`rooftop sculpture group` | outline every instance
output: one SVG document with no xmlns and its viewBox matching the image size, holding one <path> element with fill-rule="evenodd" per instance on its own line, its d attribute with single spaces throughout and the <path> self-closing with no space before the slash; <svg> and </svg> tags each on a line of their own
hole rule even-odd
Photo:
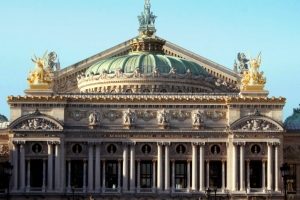
<svg viewBox="0 0 300 200">
<path fill-rule="evenodd" d="M 155 19 L 158 17 L 152 14 L 154 13 L 150 12 L 151 5 L 150 4 L 150 0 L 147 0 L 145 1 L 144 12 L 142 12 L 140 16 L 138 16 L 139 23 L 140 25 L 140 29 L 149 27 L 150 28 L 154 28 L 155 26 Z"/>
</svg>

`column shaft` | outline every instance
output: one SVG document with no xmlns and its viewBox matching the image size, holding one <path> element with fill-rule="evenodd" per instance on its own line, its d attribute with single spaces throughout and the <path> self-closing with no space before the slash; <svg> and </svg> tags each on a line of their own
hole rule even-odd
<svg viewBox="0 0 300 200">
<path fill-rule="evenodd" d="M 53 169 L 53 147 L 52 143 L 48 143 L 48 168 L 47 183 L 47 190 L 52 190 L 53 182 L 52 184 L 53 177 L 52 173 Z"/>
<path fill-rule="evenodd" d="M 166 144 L 165 147 L 165 191 L 169 191 L 170 189 L 170 166 L 169 151 L 169 144 Z"/>
<path fill-rule="evenodd" d="M 122 192 L 121 191 L 121 160 L 118 160 L 118 185 L 117 190 L 118 188 L 118 193 Z"/>
<path fill-rule="evenodd" d="M 237 189 L 237 169 L 236 171 L 237 167 L 237 157 L 236 146 L 237 145 L 233 144 L 232 149 L 232 191 L 236 191 Z"/>
<path fill-rule="evenodd" d="M 278 161 L 279 157 L 278 159 L 278 150 L 279 146 L 277 145 L 279 145 L 278 143 L 275 147 L 275 162 L 274 166 L 275 164 L 274 170 L 275 174 L 274 172 L 275 182 L 274 180 L 275 184 L 275 191 L 279 191 L 278 182 L 279 181 L 278 178 L 278 171 L 279 173 L 278 168 L 279 168 L 278 165 L 279 164 Z"/>
<path fill-rule="evenodd" d="M 268 144 L 268 153 L 267 170 L 267 190 L 273 190 L 273 181 L 272 179 L 274 175 L 273 172 L 273 154 L 272 156 L 273 152 L 272 154 L 273 148 L 273 144 L 271 143 L 272 144 Z"/>
<path fill-rule="evenodd" d="M 105 184 L 106 180 L 106 168 L 105 164 L 106 166 L 106 161 L 104 160 L 102 160 L 102 192 L 105 192 L 106 188 L 106 182 Z"/>
<path fill-rule="evenodd" d="M 197 173 L 197 145 L 193 144 L 192 151 L 192 191 L 198 190 L 197 189 L 197 176 L 198 178 Z"/>
<path fill-rule="evenodd" d="M 262 161 L 262 188 L 264 192 L 266 188 L 265 187 L 265 162 L 267 161 L 263 160 Z"/>
<path fill-rule="evenodd" d="M 155 166 L 156 160 L 152 160 L 153 166 L 152 171 L 153 169 L 153 171 L 152 175 L 153 173 L 152 178 L 153 176 L 152 180 L 153 178 L 152 182 L 153 186 L 152 187 L 152 191 L 155 192 L 156 190 L 156 175 L 155 170 L 156 172 Z"/>
<path fill-rule="evenodd" d="M 137 160 L 137 192 L 140 192 L 140 160 Z"/>
<path fill-rule="evenodd" d="M 162 161 L 163 163 L 162 154 L 162 145 L 160 144 L 158 144 L 158 153 L 157 168 L 157 189 L 158 191 L 162 191 L 163 190 L 162 179 L 163 174 L 162 173 Z"/>
<path fill-rule="evenodd" d="M 87 165 L 86 160 L 83 160 L 83 192 L 87 191 L 86 190 L 86 167 Z"/>
<path fill-rule="evenodd" d="M 133 144 L 131 145 L 130 154 L 130 191 L 135 191 L 135 145 Z"/>
<path fill-rule="evenodd" d="M 205 178 L 204 173 L 205 175 L 204 170 L 204 145 L 201 144 L 200 147 L 199 162 L 199 169 L 200 167 L 199 174 L 199 190 L 203 192 L 205 191 L 205 187 L 204 180 L 205 180 L 204 176 Z"/>
<path fill-rule="evenodd" d="M 42 187 L 42 191 L 45 192 L 46 184 L 46 159 L 43 159 L 43 180 Z"/>
<path fill-rule="evenodd" d="M 93 143 L 91 144 L 89 144 L 89 150 L 88 165 L 88 191 L 93 191 L 93 180 L 94 176 L 93 171 Z"/>
<path fill-rule="evenodd" d="M 244 157 L 244 144 L 241 144 L 240 147 L 240 191 L 244 191 L 245 189 L 245 179 L 244 181 L 245 175 L 245 169 L 244 162 L 245 164 Z"/>
<path fill-rule="evenodd" d="M 172 160 L 172 192 L 175 192 L 175 160 Z"/>
<path fill-rule="evenodd" d="M 70 191 L 71 188 L 71 160 L 68 160 L 68 186 L 67 186 Z"/>
<path fill-rule="evenodd" d="M 210 176 L 209 171 L 210 173 L 209 169 L 209 165 L 210 161 L 208 160 L 206 160 L 206 188 L 209 188 L 210 187 L 209 182 Z"/>
<path fill-rule="evenodd" d="M 27 187 L 26 185 L 27 189 L 28 191 L 30 187 L 30 159 L 27 159 Z"/>
<path fill-rule="evenodd" d="M 187 160 L 187 188 L 189 192 L 190 186 L 190 176 L 191 178 L 190 169 L 190 160 Z"/>
<path fill-rule="evenodd" d="M 122 190 L 124 191 L 128 191 L 128 145 L 126 144 L 124 144 L 123 149 L 123 185 Z"/>
<path fill-rule="evenodd" d="M 54 173 L 55 181 L 55 190 L 60 190 L 60 177 L 61 179 L 60 173 L 61 169 L 60 168 L 60 151 L 59 144 L 56 144 L 55 147 L 55 169 L 54 171 L 55 175 Z"/>
<path fill-rule="evenodd" d="M 66 159 L 65 157 L 66 153 L 65 142 L 63 141 L 61 141 L 60 148 L 60 162 L 61 170 L 60 168 L 61 172 L 60 185 L 60 191 L 63 192 L 66 187 Z"/>
<path fill-rule="evenodd" d="M 20 190 L 24 190 L 25 188 L 25 144 L 20 144 Z"/>
<path fill-rule="evenodd" d="M 251 192 L 250 191 L 250 160 L 247 160 L 247 193 Z"/>
<path fill-rule="evenodd" d="M 18 188 L 18 177 L 19 179 L 18 172 L 18 149 L 19 151 L 18 144 L 16 143 L 12 143 L 14 144 L 13 147 L 13 171 L 12 169 L 13 175 L 12 173 L 13 181 L 13 190 L 17 190 Z"/>
<path fill-rule="evenodd" d="M 95 189 L 98 193 L 99 192 L 101 187 L 100 185 L 101 179 L 100 175 L 101 177 L 101 171 L 100 173 L 101 168 L 100 161 L 100 144 L 97 144 L 96 147 L 96 151 L 95 166 Z"/>
<path fill-rule="evenodd" d="M 222 191 L 226 190 L 225 189 L 225 160 L 220 161 L 222 162 Z"/>
</svg>

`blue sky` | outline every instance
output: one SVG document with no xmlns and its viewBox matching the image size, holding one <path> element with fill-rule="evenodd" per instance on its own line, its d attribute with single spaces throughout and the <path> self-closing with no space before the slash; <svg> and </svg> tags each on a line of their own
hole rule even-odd
<svg viewBox="0 0 300 200">
<path fill-rule="evenodd" d="M 265 0 L 261 1 L 255 0 L 242 1 L 232 0 L 177 0 L 151 0 L 151 11 L 158 16 L 156 20 L 157 35 L 175 44 L 231 69 L 238 52 L 250 53 L 254 58 L 262 51 L 262 61 L 260 69 L 267 79 L 266 89 L 270 92 L 269 97 L 277 97 L 281 96 L 287 98 L 287 102 L 283 112 L 283 120 L 293 113 L 293 108 L 299 107 L 300 99 L 299 81 L 300 77 L 300 0 Z M 28 88 L 27 80 L 28 71 L 33 69 L 34 65 L 30 59 L 32 52 L 41 57 L 46 50 L 58 53 L 62 68 L 66 67 L 109 48 L 125 41 L 137 35 L 138 23 L 137 17 L 143 10 L 144 0 L 115 0 L 63 1 L 53 0 L 49 1 L 33 0 L 1 0 L 0 5 L 0 67 L 2 74 L 0 88 L 0 113 L 9 117 L 9 108 L 5 98 L 10 95 L 19 95 L 24 96 L 24 90 Z"/>
</svg>

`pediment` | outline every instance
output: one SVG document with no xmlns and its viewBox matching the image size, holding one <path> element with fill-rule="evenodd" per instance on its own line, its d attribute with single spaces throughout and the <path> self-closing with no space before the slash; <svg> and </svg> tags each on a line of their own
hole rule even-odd
<svg viewBox="0 0 300 200">
<path fill-rule="evenodd" d="M 254 114 L 243 117 L 237 120 L 230 125 L 230 130 L 236 132 L 253 132 L 251 131 L 262 132 L 277 131 L 281 132 L 284 131 L 282 124 L 269 117 L 262 115 L 256 110 Z"/>
<path fill-rule="evenodd" d="M 13 121 L 10 125 L 10 129 L 14 131 L 62 131 L 63 129 L 63 124 L 56 119 L 48 115 L 42 113 L 41 114 L 37 108 L 33 113 L 20 117 Z"/>
</svg>

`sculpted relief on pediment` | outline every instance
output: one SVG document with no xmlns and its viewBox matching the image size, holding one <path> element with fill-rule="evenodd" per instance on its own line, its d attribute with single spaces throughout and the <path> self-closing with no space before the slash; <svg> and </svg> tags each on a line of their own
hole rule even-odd
<svg viewBox="0 0 300 200">
<path fill-rule="evenodd" d="M 23 116 L 17 119 L 13 122 L 11 123 L 10 128 L 16 130 L 26 130 L 30 131 L 43 130 L 62 130 L 63 128 L 62 124 L 53 118 L 44 114 L 40 113 L 40 111 L 36 108 L 34 112 L 28 115 Z"/>
<path fill-rule="evenodd" d="M 254 114 L 250 115 L 247 116 L 240 119 L 239 119 L 231 124 L 230 129 L 230 130 L 237 131 L 283 131 L 283 128 L 281 124 L 270 118 L 262 115 L 257 111 L 259 110 L 255 110 Z"/>
</svg>

